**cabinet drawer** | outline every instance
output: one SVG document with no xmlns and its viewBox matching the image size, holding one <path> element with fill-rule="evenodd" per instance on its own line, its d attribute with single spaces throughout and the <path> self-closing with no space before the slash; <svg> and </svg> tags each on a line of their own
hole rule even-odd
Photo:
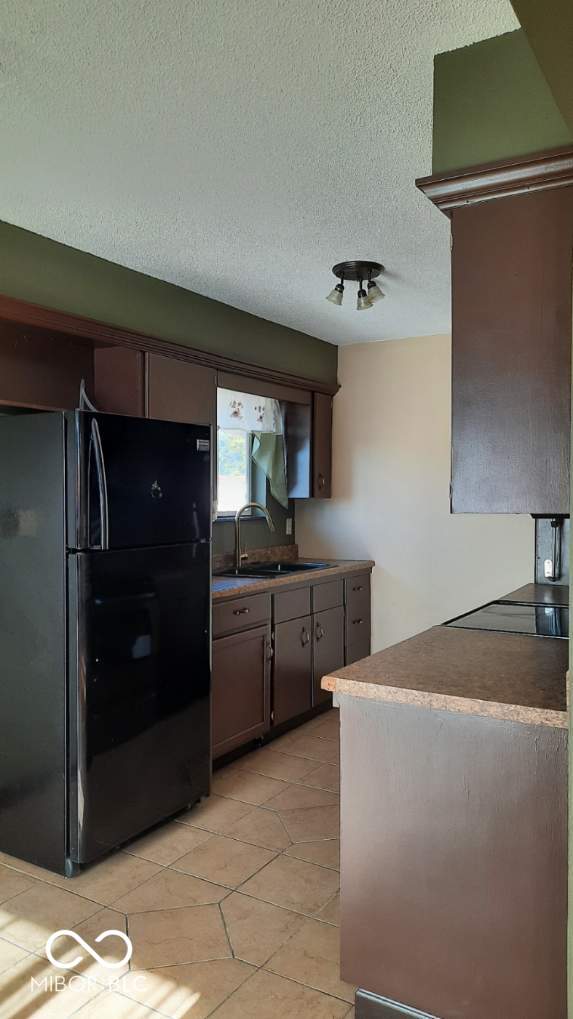
<svg viewBox="0 0 573 1019">
<path fill-rule="evenodd" d="M 371 651 L 371 628 L 370 613 L 363 616 L 346 617 L 346 647 L 345 664 L 348 665 L 370 655 Z"/>
<path fill-rule="evenodd" d="M 342 580 L 334 580 L 324 583 L 314 585 L 312 589 L 312 608 L 313 612 L 324 611 L 342 605 L 344 589 Z"/>
<path fill-rule="evenodd" d="M 277 593 L 273 595 L 273 617 L 275 622 L 278 623 L 302 617 L 308 615 L 311 610 L 311 605 L 310 586 L 306 587 Z"/>
<path fill-rule="evenodd" d="M 213 618 L 212 622 L 213 636 L 215 638 L 224 634 L 254 627 L 270 620 L 271 610 L 271 600 L 269 594 L 259 594 L 239 598 L 220 603 L 214 602 L 213 607 Z"/>
<path fill-rule="evenodd" d="M 371 594 L 370 587 L 370 573 L 364 573 L 351 577 L 345 579 L 345 602 L 347 609 L 347 616 L 353 615 L 356 617 L 370 615 Z"/>
</svg>

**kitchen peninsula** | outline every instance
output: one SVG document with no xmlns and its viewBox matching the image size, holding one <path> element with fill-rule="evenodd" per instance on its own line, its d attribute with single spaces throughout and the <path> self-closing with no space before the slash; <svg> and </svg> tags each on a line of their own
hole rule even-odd
<svg viewBox="0 0 573 1019">
<path fill-rule="evenodd" d="M 356 1019 L 392 1019 L 405 1016 L 446 1019 L 564 1019 L 567 879 L 567 709 L 566 698 L 567 640 L 441 625 L 324 677 L 323 687 L 337 695 L 341 717 L 341 970 L 343 979 L 358 985 Z M 558 605 L 569 599 L 566 587 L 530 585 L 501 599 L 503 603 Z"/>
</svg>

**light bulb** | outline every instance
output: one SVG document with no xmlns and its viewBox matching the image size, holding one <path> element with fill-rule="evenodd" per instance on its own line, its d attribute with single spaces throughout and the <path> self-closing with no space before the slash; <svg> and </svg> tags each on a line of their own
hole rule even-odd
<svg viewBox="0 0 573 1019">
<path fill-rule="evenodd" d="M 338 306 L 342 305 L 343 300 L 344 288 L 343 284 L 339 282 L 333 289 L 325 299 Z"/>
<path fill-rule="evenodd" d="M 385 297 L 384 293 L 375 281 L 370 280 L 368 283 L 368 298 L 371 303 L 377 302 Z"/>
<path fill-rule="evenodd" d="M 357 304 L 356 306 L 358 311 L 362 310 L 366 310 L 372 308 L 373 306 L 366 293 L 362 287 L 358 290 L 357 299 Z"/>
</svg>

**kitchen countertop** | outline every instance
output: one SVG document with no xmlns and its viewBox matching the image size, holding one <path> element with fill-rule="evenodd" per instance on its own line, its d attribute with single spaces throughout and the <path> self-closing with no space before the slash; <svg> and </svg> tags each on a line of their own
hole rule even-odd
<svg viewBox="0 0 573 1019">
<path fill-rule="evenodd" d="M 531 583 L 524 586 L 499 599 L 501 602 L 512 602 L 538 604 L 546 605 L 569 606 L 569 585 Z"/>
<path fill-rule="evenodd" d="M 566 672 L 568 664 L 568 641 L 536 636 L 435 626 L 424 632 L 324 677 L 322 681 L 323 688 L 335 693 L 374 700 L 497 718 L 524 723 L 566 728 L 568 724 L 566 697 Z M 514 592 L 505 599 L 512 600 L 518 592 Z"/>
<path fill-rule="evenodd" d="M 282 576 L 260 577 L 250 577 L 214 576 L 212 583 L 212 596 L 214 602 L 246 594 L 263 593 L 271 593 L 278 588 L 307 584 L 314 581 L 331 579 L 365 570 L 371 570 L 375 564 L 370 560 L 328 560 L 329 566 L 323 569 L 313 569 L 290 574 L 286 573 Z M 319 561 L 323 563 L 323 559 L 313 559 L 305 557 L 305 562 Z"/>
</svg>

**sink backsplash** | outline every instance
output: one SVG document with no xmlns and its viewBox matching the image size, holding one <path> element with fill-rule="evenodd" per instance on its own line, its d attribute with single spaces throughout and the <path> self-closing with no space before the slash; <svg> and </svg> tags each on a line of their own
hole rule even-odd
<svg viewBox="0 0 573 1019">
<path fill-rule="evenodd" d="M 283 562 L 294 561 L 298 560 L 298 545 L 294 543 L 286 545 L 278 545 L 261 548 L 257 548 L 247 549 L 247 559 L 243 563 Z M 226 553 L 213 555 L 213 572 L 219 572 L 225 569 L 234 567 L 234 557 L 232 553 Z"/>
</svg>

